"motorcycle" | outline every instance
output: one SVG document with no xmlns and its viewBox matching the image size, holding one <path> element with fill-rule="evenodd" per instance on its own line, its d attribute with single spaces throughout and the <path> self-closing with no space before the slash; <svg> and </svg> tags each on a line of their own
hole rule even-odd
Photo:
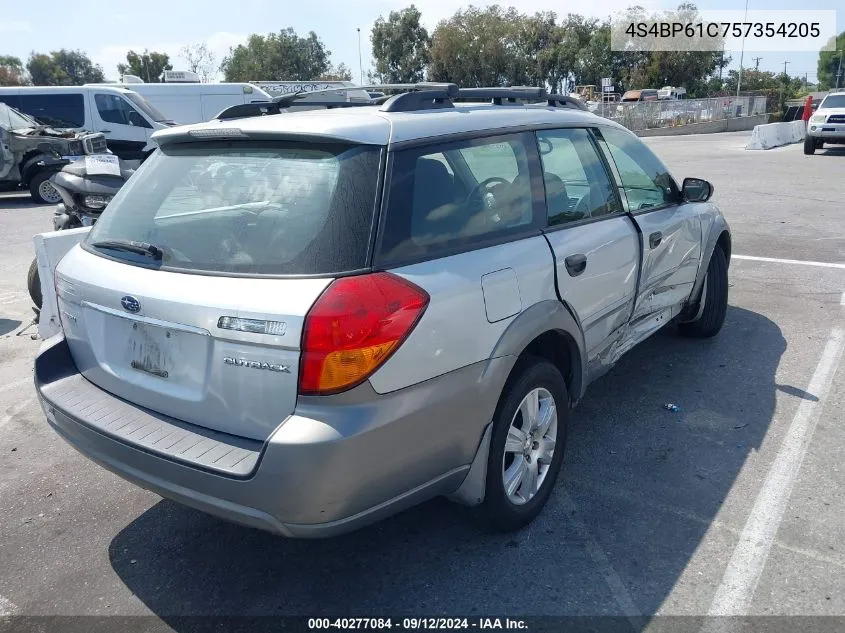
<svg viewBox="0 0 845 633">
<path fill-rule="evenodd" d="M 115 157 L 109 161 L 114 166 L 106 170 L 83 159 L 70 162 L 51 176 L 49 180 L 62 200 L 54 209 L 53 226 L 56 231 L 93 226 L 114 196 L 135 171 L 126 167 L 123 161 Z M 27 277 L 29 295 L 39 311 L 43 301 L 36 257 L 32 262 Z"/>
</svg>

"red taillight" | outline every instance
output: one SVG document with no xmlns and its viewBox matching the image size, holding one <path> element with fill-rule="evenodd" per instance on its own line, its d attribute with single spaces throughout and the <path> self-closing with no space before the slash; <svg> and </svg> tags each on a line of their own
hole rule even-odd
<svg viewBox="0 0 845 633">
<path fill-rule="evenodd" d="M 413 329 L 428 305 L 429 297 L 426 292 L 408 281 L 389 273 L 380 272 L 372 274 L 338 279 L 331 283 L 308 312 L 304 326 L 299 382 L 299 391 L 303 394 L 327 394 L 346 390 L 362 382 L 386 361 Z"/>
</svg>

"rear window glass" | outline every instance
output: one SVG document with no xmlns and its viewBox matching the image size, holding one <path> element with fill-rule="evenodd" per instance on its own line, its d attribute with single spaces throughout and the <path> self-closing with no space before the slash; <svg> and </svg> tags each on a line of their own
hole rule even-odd
<svg viewBox="0 0 845 633">
<path fill-rule="evenodd" d="M 381 148 L 370 146 L 295 144 L 202 143 L 167 147 L 156 152 L 122 188 L 90 233 L 85 245 L 89 250 L 138 264 L 178 270 L 218 273 L 287 275 L 328 274 L 352 271 L 366 267 L 375 205 Z M 130 251 L 96 246 L 97 242 L 126 240 L 153 245 L 164 253 L 159 262 Z"/>
</svg>

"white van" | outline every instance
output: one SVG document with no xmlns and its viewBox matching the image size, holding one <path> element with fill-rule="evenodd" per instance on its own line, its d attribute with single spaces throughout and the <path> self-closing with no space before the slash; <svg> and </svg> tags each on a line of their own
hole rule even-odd
<svg viewBox="0 0 845 633">
<path fill-rule="evenodd" d="M 58 128 L 69 128 L 103 133 L 107 141 L 108 148 L 122 159 L 130 161 L 143 160 L 157 147 L 151 137 L 154 131 L 174 125 L 174 123 L 137 93 L 126 88 L 104 85 L 81 86 L 0 87 L 0 101 L 35 118 L 40 122 Z"/>
<path fill-rule="evenodd" d="M 169 119 L 180 124 L 189 124 L 209 121 L 222 111 L 231 106 L 256 102 L 270 102 L 273 97 L 262 89 L 248 83 L 138 83 L 134 81 L 126 84 L 107 84 L 114 86 L 124 86 L 139 94 Z M 106 84 L 89 84 L 99 86 Z"/>
<path fill-rule="evenodd" d="M 346 90 L 335 92 L 322 92 L 333 88 L 342 89 L 354 88 L 358 85 L 350 81 L 253 81 L 251 83 L 275 97 L 304 92 L 321 92 L 314 96 L 314 100 L 325 101 L 354 102 L 367 102 L 371 98 L 369 92 L 363 88 L 359 90 Z M 300 102 L 307 102 L 310 98 L 305 98 Z"/>
</svg>

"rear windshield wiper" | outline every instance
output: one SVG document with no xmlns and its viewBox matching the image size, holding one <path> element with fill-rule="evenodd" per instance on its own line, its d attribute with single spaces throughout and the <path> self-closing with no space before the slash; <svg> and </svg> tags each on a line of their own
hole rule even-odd
<svg viewBox="0 0 845 633">
<path fill-rule="evenodd" d="M 164 252 L 161 248 L 149 243 L 136 241 L 115 239 L 117 240 L 105 240 L 93 242 L 92 247 L 130 252 L 144 256 L 149 257 L 154 260 L 162 260 Z"/>
</svg>

